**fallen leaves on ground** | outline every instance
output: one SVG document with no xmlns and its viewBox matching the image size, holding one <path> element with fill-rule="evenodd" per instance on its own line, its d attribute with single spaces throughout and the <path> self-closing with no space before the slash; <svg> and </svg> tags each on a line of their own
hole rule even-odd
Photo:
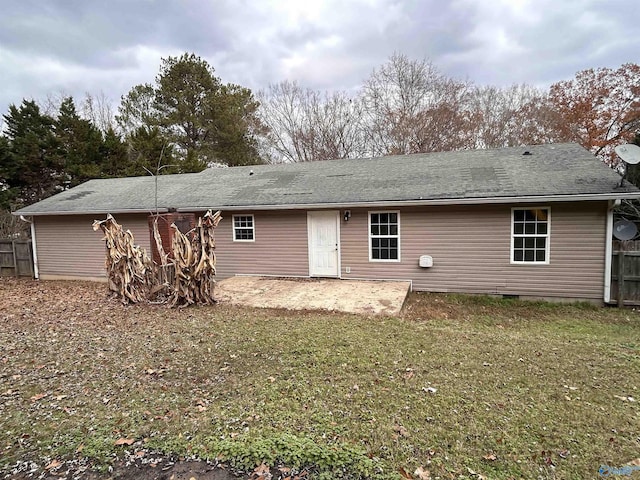
<svg viewBox="0 0 640 480">
<path fill-rule="evenodd" d="M 487 480 L 485 476 L 477 472 L 470 468 L 467 468 L 467 471 L 472 478 L 480 480 Z"/>
<path fill-rule="evenodd" d="M 147 436 L 167 449 L 196 447 L 204 435 L 240 443 L 249 437 L 291 430 L 321 443 L 344 442 L 365 447 L 370 459 L 380 459 L 385 475 L 405 464 L 404 478 L 418 477 L 417 465 L 436 479 L 451 475 L 484 478 L 478 471 L 489 467 L 498 479 L 518 470 L 517 478 L 532 478 L 553 471 L 557 477 L 587 477 L 594 470 L 588 459 L 605 458 L 613 448 L 621 460 L 637 458 L 637 435 L 628 426 L 635 421 L 639 375 L 633 368 L 620 375 L 620 365 L 638 360 L 640 313 L 587 307 L 542 305 L 513 302 L 506 306 L 495 300 L 411 294 L 401 317 L 375 318 L 326 313 L 261 310 L 222 305 L 173 311 L 160 306 L 124 306 L 107 296 L 105 284 L 81 282 L 38 282 L 0 278 L 0 379 L 0 418 L 4 418 L 0 446 L 6 465 L 27 459 L 39 465 L 39 473 L 57 457 L 67 469 L 70 459 L 93 455 L 98 447 L 108 451 L 108 458 L 145 451 Z M 157 466 L 156 474 L 166 466 L 144 455 L 137 459 Z M 431 448 L 442 454 L 439 462 L 427 462 Z M 273 471 L 274 476 L 295 478 L 301 474 Z"/>
<path fill-rule="evenodd" d="M 45 466 L 45 470 L 51 470 L 56 468 L 62 465 L 62 462 L 56 459 L 55 459 Z"/>
<path fill-rule="evenodd" d="M 263 463 L 255 468 L 252 473 L 251 478 L 257 480 L 271 480 L 272 476 L 269 466 Z"/>
<path fill-rule="evenodd" d="M 404 479 L 413 480 L 413 476 L 407 472 L 404 468 L 400 467 L 398 471 L 399 471 L 400 474 Z"/>
<path fill-rule="evenodd" d="M 418 480 L 431 480 L 431 475 L 430 471 L 422 467 L 418 467 L 413 474 L 417 476 Z"/>
<path fill-rule="evenodd" d="M 403 437 L 407 437 L 409 436 L 409 432 L 408 431 L 404 426 L 400 425 L 395 425 L 394 428 L 394 432 L 396 432 L 399 436 Z"/>
<path fill-rule="evenodd" d="M 127 445 L 128 446 L 132 445 L 135 441 L 134 439 L 130 438 L 120 438 L 113 443 L 117 446 Z"/>
</svg>

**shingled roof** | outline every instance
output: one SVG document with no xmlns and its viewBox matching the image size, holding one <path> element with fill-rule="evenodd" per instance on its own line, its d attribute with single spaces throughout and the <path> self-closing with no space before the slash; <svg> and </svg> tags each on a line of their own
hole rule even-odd
<svg viewBox="0 0 640 480">
<path fill-rule="evenodd" d="M 373 205 L 396 205 L 489 203 L 640 198 L 640 190 L 626 182 L 620 187 L 620 176 L 578 144 L 553 144 L 486 150 L 461 151 L 325 161 L 321 162 L 222 168 L 212 168 L 196 174 L 164 175 L 157 178 L 157 210 L 198 211 L 211 208 L 227 210 L 335 207 L 351 207 Z M 155 179 L 151 176 L 93 180 L 19 210 L 14 214 L 33 215 L 139 212 L 156 211 Z"/>
</svg>

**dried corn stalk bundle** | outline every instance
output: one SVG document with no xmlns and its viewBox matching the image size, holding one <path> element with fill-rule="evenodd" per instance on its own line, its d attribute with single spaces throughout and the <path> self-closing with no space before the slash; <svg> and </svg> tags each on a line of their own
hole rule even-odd
<svg viewBox="0 0 640 480">
<path fill-rule="evenodd" d="M 154 272 L 154 264 L 144 249 L 134 244 L 133 234 L 128 230 L 124 231 L 121 227 L 109 213 L 105 220 L 92 222 L 94 231 L 99 229 L 103 231 L 107 249 L 106 262 L 105 262 L 107 273 L 109 289 L 117 294 L 121 299 L 123 303 L 136 303 L 147 300 L 149 290 L 153 285 L 155 277 Z"/>
<path fill-rule="evenodd" d="M 158 303 L 163 303 L 162 297 L 169 295 L 172 287 L 170 281 L 173 264 L 169 261 L 169 256 L 165 251 L 163 247 L 162 241 L 158 227 L 158 215 L 155 215 L 153 222 L 153 237 L 160 261 L 160 265 L 155 265 L 156 279 L 156 286 L 151 290 L 152 295 L 161 297 Z"/>
<path fill-rule="evenodd" d="M 189 233 L 191 238 L 179 231 L 175 225 L 170 226 L 174 229 L 172 248 L 173 260 L 175 268 L 175 276 L 172 293 L 169 302 L 169 307 L 184 306 L 195 304 L 210 304 L 215 303 L 214 295 L 215 275 L 215 243 L 214 230 L 222 218 L 219 210 L 214 214 L 209 210 L 204 216 L 199 219 L 196 227 Z"/>
</svg>

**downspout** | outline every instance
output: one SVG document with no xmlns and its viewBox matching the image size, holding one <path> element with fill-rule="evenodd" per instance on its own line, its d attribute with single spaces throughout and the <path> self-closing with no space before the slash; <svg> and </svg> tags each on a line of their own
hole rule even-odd
<svg viewBox="0 0 640 480">
<path fill-rule="evenodd" d="M 32 245 L 32 250 L 34 270 L 34 278 L 39 280 L 39 274 L 37 253 L 36 242 L 36 236 L 35 225 L 32 216 L 30 220 L 20 214 L 20 219 L 30 224 L 30 228 Z"/>
<path fill-rule="evenodd" d="M 605 253 L 604 291 L 604 303 L 609 303 L 611 299 L 611 284 L 612 262 L 613 223 L 613 210 L 622 203 L 620 199 L 613 200 L 615 201 L 609 200 L 608 205 L 606 222 Z"/>
</svg>

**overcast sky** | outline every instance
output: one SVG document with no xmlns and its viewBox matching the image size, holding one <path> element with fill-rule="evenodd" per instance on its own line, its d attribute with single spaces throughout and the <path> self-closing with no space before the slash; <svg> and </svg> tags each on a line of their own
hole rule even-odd
<svg viewBox="0 0 640 480">
<path fill-rule="evenodd" d="M 640 61 L 639 0 L 329 0 L 0 0 L 0 113 L 6 113 L 9 104 L 19 104 L 23 98 L 45 99 L 48 95 L 71 94 L 78 100 L 87 92 L 106 95 L 115 104 L 133 85 L 153 81 L 162 58 L 192 52 L 209 61 L 224 82 L 232 82 L 257 90 L 283 80 L 295 80 L 311 89 L 354 90 L 394 52 L 403 53 L 413 59 L 428 59 L 446 75 L 480 84 L 507 85 L 522 82 L 545 87 L 556 81 L 571 78 L 579 70 L 595 67 L 617 67 L 623 63 Z"/>
</svg>

